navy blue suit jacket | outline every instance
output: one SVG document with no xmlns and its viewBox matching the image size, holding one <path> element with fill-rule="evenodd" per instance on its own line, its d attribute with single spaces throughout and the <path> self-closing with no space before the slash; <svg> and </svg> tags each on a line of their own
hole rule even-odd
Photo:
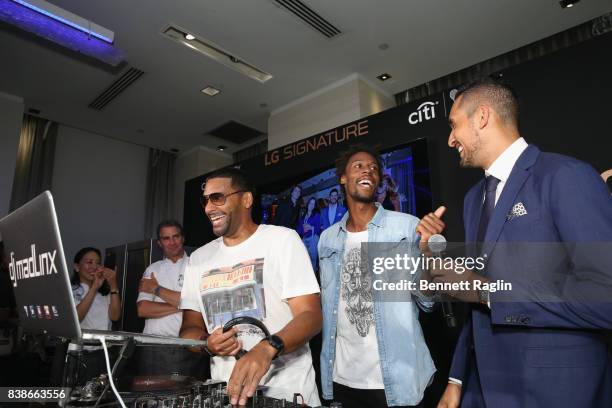
<svg viewBox="0 0 612 408">
<path fill-rule="evenodd" d="M 346 207 L 339 204 L 337 204 L 334 220 L 330 225 L 330 221 L 329 223 L 328 207 L 323 208 L 321 212 L 321 231 L 322 231 L 329 227 L 337 222 L 339 222 L 347 211 Z"/>
<path fill-rule="evenodd" d="M 500 293 L 491 293 L 491 308 L 475 304 L 458 340 L 449 376 L 463 381 L 463 407 L 477 406 L 484 402 L 487 407 L 517 408 L 534 407 L 612 407 L 612 364 L 601 329 L 612 329 L 612 308 L 610 303 L 592 302 L 577 295 L 569 302 L 537 300 L 542 287 L 547 287 L 549 298 L 565 299 L 566 293 L 580 286 L 582 293 L 598 292 L 612 293 L 612 269 L 609 254 L 602 254 L 594 266 L 590 260 L 566 254 L 571 263 L 560 271 L 558 260 L 542 255 L 540 243 L 568 243 L 607 242 L 608 248 L 612 240 L 612 198 L 605 183 L 593 168 L 578 160 L 561 155 L 542 152 L 531 144 L 518 159 L 499 198 L 489 224 L 480 254 L 487 255 L 486 277 L 493 280 L 515 281 L 519 302 L 498 301 Z M 464 220 L 467 242 L 475 242 L 483 204 L 484 179 L 469 190 L 464 200 Z M 513 253 L 509 242 L 533 242 L 533 251 L 525 250 L 530 244 L 521 244 L 521 253 Z M 522 203 L 527 213 L 517 217 L 509 216 L 518 203 Z M 540 271 L 535 277 L 520 275 L 527 269 Z M 520 296 L 531 296 L 529 301 L 521 301 Z M 559 244 L 555 251 L 566 246 Z"/>
</svg>

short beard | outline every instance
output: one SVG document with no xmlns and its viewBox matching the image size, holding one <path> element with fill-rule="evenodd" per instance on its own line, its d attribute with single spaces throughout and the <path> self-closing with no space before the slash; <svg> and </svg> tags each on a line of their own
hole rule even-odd
<svg viewBox="0 0 612 408">
<path fill-rule="evenodd" d="M 220 237 L 226 235 L 228 230 L 229 230 L 229 225 L 226 224 L 224 227 L 223 226 L 219 232 L 213 228 L 213 233 L 218 237 Z"/>
<path fill-rule="evenodd" d="M 375 189 L 370 197 L 360 195 L 359 193 L 350 195 L 351 198 L 356 202 L 366 204 L 374 203 L 376 201 L 375 196 L 376 198 L 376 191 Z"/>
<path fill-rule="evenodd" d="M 474 144 L 470 147 L 464 145 L 465 155 L 460 161 L 460 166 L 464 168 L 473 168 L 480 167 L 475 164 L 474 159 L 477 153 L 481 150 L 482 142 L 480 137 L 476 129 L 473 129 L 473 136 Z"/>
<path fill-rule="evenodd" d="M 214 227 L 212 228 L 213 232 L 217 237 L 221 237 L 226 235 L 230 229 L 231 225 L 231 218 L 229 214 L 225 214 L 226 220 L 225 225 L 221 227 L 221 229 L 217 232 Z"/>
</svg>

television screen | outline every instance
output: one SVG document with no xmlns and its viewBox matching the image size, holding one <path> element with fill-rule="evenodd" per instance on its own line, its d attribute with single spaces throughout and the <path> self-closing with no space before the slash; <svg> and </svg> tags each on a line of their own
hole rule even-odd
<svg viewBox="0 0 612 408">
<path fill-rule="evenodd" d="M 302 179 L 267 185 L 258 186 L 260 197 L 260 208 L 256 208 L 255 218 L 261 223 L 279 225 L 295 229 L 303 240 L 315 269 L 317 265 L 317 244 L 321 232 L 342 218 L 346 210 L 342 188 L 338 183 L 334 166 L 307 176 Z M 384 151 L 380 156 L 383 167 L 381 184 L 377 188 L 376 199 L 386 209 L 412 214 L 420 217 L 431 210 L 432 202 L 426 139 L 421 139 L 413 142 Z"/>
</svg>

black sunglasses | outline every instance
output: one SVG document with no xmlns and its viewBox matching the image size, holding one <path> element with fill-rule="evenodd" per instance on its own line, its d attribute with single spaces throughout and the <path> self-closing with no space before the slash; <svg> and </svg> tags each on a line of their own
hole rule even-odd
<svg viewBox="0 0 612 408">
<path fill-rule="evenodd" d="M 200 202 L 202 207 L 206 207 L 209 200 L 213 205 L 217 206 L 221 206 L 225 204 L 228 197 L 237 193 L 246 192 L 246 190 L 239 190 L 234 192 L 226 194 L 220 193 L 218 192 L 209 194 L 208 196 L 204 195 L 200 197 Z"/>
</svg>

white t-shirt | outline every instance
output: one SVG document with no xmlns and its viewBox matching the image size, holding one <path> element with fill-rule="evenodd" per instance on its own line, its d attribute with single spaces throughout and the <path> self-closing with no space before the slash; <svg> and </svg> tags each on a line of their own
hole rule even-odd
<svg viewBox="0 0 612 408">
<path fill-rule="evenodd" d="M 361 243 L 368 241 L 368 230 L 355 233 L 348 232 L 345 245 L 344 257 L 341 274 L 341 289 L 338 310 L 336 341 L 336 354 L 333 375 L 333 381 L 351 388 L 362 389 L 384 389 L 379 357 L 373 308 L 372 287 L 372 276 L 363 274 L 367 269 L 361 267 Z"/>
<path fill-rule="evenodd" d="M 80 323 L 82 329 L 105 330 L 111 330 L 111 321 L 109 315 L 109 308 L 112 295 L 103 296 L 98 291 L 96 294 L 88 312 L 85 317 Z M 72 286 L 72 290 L 75 306 L 81 303 L 82 300 L 89 291 L 89 285 L 81 281 L 80 284 Z"/>
<path fill-rule="evenodd" d="M 242 243 L 228 248 L 221 237 L 198 249 L 191 256 L 185 274 L 185 280 L 181 296 L 181 308 L 201 311 L 209 332 L 237 316 L 252 316 L 262 321 L 271 333 L 279 332 L 293 317 L 287 299 L 320 292 L 307 251 L 296 232 L 287 228 L 270 225 L 259 225 L 255 233 Z M 294 391 L 301 393 L 308 405 L 320 406 L 309 345 L 305 344 L 296 351 L 282 355 L 273 361 L 269 371 L 259 383 L 270 388 L 266 395 L 292 400 Z M 228 381 L 235 363 L 234 357 L 213 357 L 211 361 L 211 375 L 213 379 Z"/>
<path fill-rule="evenodd" d="M 159 285 L 167 289 L 180 292 L 182 288 L 185 268 L 189 262 L 189 258 L 186 254 L 175 263 L 166 258 L 150 265 L 143 274 L 143 278 L 150 278 L 152 273 L 154 273 Z M 178 337 L 182 322 L 182 311 L 177 308 L 177 313 L 158 318 L 149 318 L 145 320 L 145 326 L 142 333 L 149 334 L 167 336 Z M 139 292 L 137 302 L 145 300 L 157 302 L 166 303 L 163 299 L 153 294 L 143 292 Z"/>
</svg>

